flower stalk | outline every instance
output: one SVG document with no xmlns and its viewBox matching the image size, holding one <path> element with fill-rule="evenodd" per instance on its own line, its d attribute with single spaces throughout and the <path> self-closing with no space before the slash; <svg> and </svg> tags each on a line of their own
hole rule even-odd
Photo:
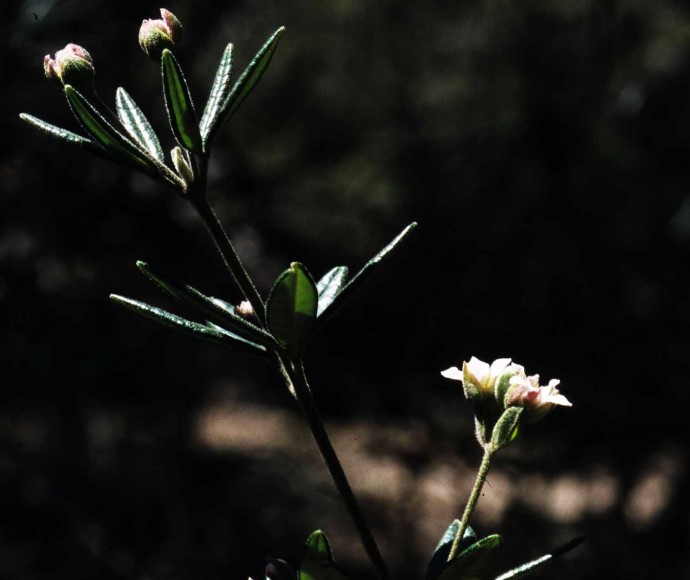
<svg viewBox="0 0 690 580">
<path fill-rule="evenodd" d="M 469 523 L 469 520 L 474 510 L 484 484 L 487 478 L 492 458 L 496 451 L 493 445 L 490 443 L 484 447 L 484 454 L 469 498 L 464 510 L 460 525 L 454 539 L 448 558 L 449 562 L 458 556 L 459 548 Z"/>
</svg>

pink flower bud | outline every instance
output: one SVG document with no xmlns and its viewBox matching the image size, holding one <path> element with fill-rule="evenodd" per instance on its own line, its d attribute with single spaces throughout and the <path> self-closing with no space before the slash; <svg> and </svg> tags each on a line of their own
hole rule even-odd
<svg viewBox="0 0 690 580">
<path fill-rule="evenodd" d="M 82 92 L 92 91 L 95 72 L 92 59 L 90 55 L 83 47 L 70 43 L 61 50 L 56 52 L 54 60 L 49 54 L 44 57 L 44 71 L 47 79 L 59 81 L 63 85 L 70 84 Z"/>
<path fill-rule="evenodd" d="M 170 48 L 181 41 L 182 33 L 182 26 L 178 19 L 168 9 L 160 8 L 161 19 L 144 19 L 140 28 L 138 39 L 141 47 L 145 53 L 155 59 L 159 59 L 162 52 L 165 48 Z"/>
<path fill-rule="evenodd" d="M 235 313 L 240 316 L 244 318 L 249 318 L 253 316 L 254 312 L 253 308 L 250 302 L 244 299 L 239 305 L 235 307 Z"/>
<path fill-rule="evenodd" d="M 556 387 L 561 382 L 557 379 L 551 379 L 546 386 L 539 386 L 539 375 L 526 376 L 522 374 L 517 374 L 510 378 L 510 385 L 505 394 L 505 407 L 516 406 L 524 407 L 526 422 L 531 423 L 540 419 L 550 411 L 555 405 L 566 406 L 573 406 L 566 397 L 561 394 Z"/>
</svg>

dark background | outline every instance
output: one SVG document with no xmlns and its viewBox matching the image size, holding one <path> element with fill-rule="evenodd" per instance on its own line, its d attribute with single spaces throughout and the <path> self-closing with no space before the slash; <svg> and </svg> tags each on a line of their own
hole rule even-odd
<svg viewBox="0 0 690 580">
<path fill-rule="evenodd" d="M 395 578 L 420 578 L 437 538 L 462 508 L 479 458 L 469 408 L 458 385 L 438 373 L 473 356 L 486 360 L 508 355 L 546 379 L 557 376 L 574 407 L 553 412 L 498 458 L 473 523 L 480 534 L 499 532 L 504 536 L 504 568 L 532 558 L 578 535 L 589 542 L 543 571 L 539 578 L 684 578 L 690 571 L 687 416 L 690 364 L 690 171 L 690 10 L 671 0 L 411 2 L 347 0 L 307 2 L 197 0 L 166 5 L 184 24 L 185 42 L 176 50 L 200 110 L 225 43 L 234 42 L 238 73 L 277 26 L 288 27 L 263 81 L 217 139 L 210 171 L 210 197 L 263 294 L 290 261 L 301 260 L 317 278 L 336 264 L 358 268 L 412 220 L 420 225 L 408 243 L 316 339 L 305 359 L 316 396 Z M 61 92 L 42 77 L 42 57 L 73 41 L 88 48 L 96 63 L 98 92 L 112 104 L 116 87 L 125 86 L 158 129 L 167 151 L 174 145 L 163 112 L 157 69 L 135 42 L 141 19 L 158 17 L 158 2 L 6 1 L 2 27 L 2 121 L 0 267 L 2 402 L 0 406 L 0 578 L 14 579 L 261 579 L 266 556 L 280 556 L 296 564 L 308 533 L 321 527 L 331 538 L 337 559 L 351 575 L 371 579 L 372 573 L 296 408 L 275 371 L 261 359 L 195 341 L 122 310 L 108 300 L 111 291 L 173 308 L 133 265 L 139 258 L 175 273 L 207 293 L 240 301 L 202 225 L 185 202 L 157 183 L 45 137 L 17 119 L 22 110 L 77 132 Z"/>
</svg>

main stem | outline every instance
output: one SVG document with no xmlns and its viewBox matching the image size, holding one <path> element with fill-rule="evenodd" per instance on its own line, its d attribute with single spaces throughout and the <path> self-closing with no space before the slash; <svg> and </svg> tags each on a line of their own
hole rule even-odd
<svg viewBox="0 0 690 580">
<path fill-rule="evenodd" d="M 190 199 L 192 202 L 208 229 L 227 267 L 244 296 L 250 303 L 262 325 L 266 323 L 264 303 L 239 258 L 231 242 L 221 224 L 217 216 L 208 202 L 205 193 L 201 192 Z"/>
<path fill-rule="evenodd" d="M 278 354 L 281 372 L 299 402 L 311 432 L 339 493 L 359 533 L 364 549 L 376 570 L 380 580 L 389 580 L 390 576 L 374 538 L 366 522 L 340 462 L 327 434 L 308 384 L 301 361 L 294 365 Z M 240 260 L 231 242 L 207 199 L 202 187 L 189 197 L 208 229 L 221 254 L 226 266 L 244 295 L 251 304 L 262 324 L 266 325 L 266 316 L 264 303 Z"/>
<path fill-rule="evenodd" d="M 378 575 L 381 580 L 389 580 L 390 576 L 375 540 L 361 510 L 325 428 L 311 391 L 308 385 L 301 360 L 292 373 L 288 369 L 288 375 L 293 381 L 294 390 L 310 429 L 337 489 L 357 529 L 364 548 Z"/>
<path fill-rule="evenodd" d="M 490 464 L 494 451 L 493 446 L 489 442 L 484 449 L 484 453 L 471 494 L 466 505 L 461 521 L 448 557 L 448 561 L 453 560 L 458 554 L 459 548 L 468 525 L 470 517 L 476 505 L 482 488 L 489 472 Z"/>
</svg>

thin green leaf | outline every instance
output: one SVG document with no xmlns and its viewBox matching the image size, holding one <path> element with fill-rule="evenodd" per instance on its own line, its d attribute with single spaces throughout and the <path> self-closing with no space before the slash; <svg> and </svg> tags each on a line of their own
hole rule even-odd
<svg viewBox="0 0 690 580">
<path fill-rule="evenodd" d="M 496 577 L 494 580 L 508 580 L 525 576 L 549 561 L 568 552 L 581 544 L 585 541 L 585 537 L 579 537 L 570 541 L 558 548 L 551 554 L 547 554 L 517 567 Z"/>
<path fill-rule="evenodd" d="M 426 571 L 425 580 L 436 580 L 444 567 L 447 565 L 448 557 L 461 523 L 456 518 L 447 529 L 438 544 L 430 561 Z M 467 526 L 460 544 L 459 551 L 461 552 L 472 544 L 476 542 L 476 536 L 471 526 Z"/>
<path fill-rule="evenodd" d="M 105 151 L 102 147 L 92 140 L 67 130 L 58 127 L 29 114 L 22 113 L 18 116 L 24 121 L 44 132 L 56 138 L 102 155 Z"/>
<path fill-rule="evenodd" d="M 110 298 L 119 304 L 126 307 L 147 318 L 179 330 L 198 338 L 202 338 L 225 346 L 238 347 L 249 347 L 253 349 L 266 350 L 263 346 L 256 344 L 230 332 L 191 321 L 156 307 L 141 302 L 117 295 L 111 293 Z"/>
<path fill-rule="evenodd" d="M 261 48 L 240 76 L 222 105 L 221 110 L 216 118 L 216 122 L 207 128 L 204 142 L 207 143 L 211 141 L 215 133 L 236 111 L 258 82 L 269 64 L 278 44 L 279 40 L 286 27 L 279 27 Z"/>
<path fill-rule="evenodd" d="M 158 173 L 155 162 L 148 155 L 113 127 L 82 94 L 70 85 L 65 85 L 64 90 L 69 106 L 86 131 L 113 156 L 139 169 L 143 169 L 149 173 Z"/>
<path fill-rule="evenodd" d="M 180 146 L 195 153 L 203 153 L 203 147 L 198 120 L 196 115 L 188 86 L 181 68 L 170 49 L 164 49 L 161 58 L 161 69 L 163 89 L 165 104 L 172 131 Z"/>
<path fill-rule="evenodd" d="M 330 305 L 345 285 L 348 274 L 348 268 L 344 266 L 337 266 L 332 269 L 323 276 L 316 284 L 318 295 L 318 305 L 317 318 Z"/>
<path fill-rule="evenodd" d="M 298 580 L 347 580 L 347 576 L 341 571 L 338 568 L 334 561 L 330 545 L 326 536 L 321 530 L 317 530 L 310 535 L 307 541 L 304 554 L 301 562 L 298 576 Z"/>
<path fill-rule="evenodd" d="M 215 75 L 211 91 L 202 116 L 200 127 L 204 146 L 208 145 L 208 136 L 217 122 L 222 111 L 222 107 L 229 94 L 231 83 L 231 77 L 233 69 L 233 44 L 229 43 L 226 47 Z"/>
<path fill-rule="evenodd" d="M 235 314 L 233 306 L 222 300 L 205 295 L 193 287 L 174 278 L 153 269 L 146 263 L 138 260 L 137 266 L 150 280 L 180 303 L 191 307 L 201 312 L 211 321 L 219 325 L 223 329 L 227 328 L 236 334 L 252 342 L 261 344 L 268 347 L 275 346 L 275 341 L 271 335 L 243 318 Z"/>
<path fill-rule="evenodd" d="M 320 316 L 318 320 L 318 325 L 322 324 L 351 296 L 362 286 L 363 282 L 376 272 L 378 268 L 383 262 L 387 258 L 391 255 L 393 251 L 399 247 L 404 240 L 406 240 L 417 225 L 418 223 L 414 222 L 409 225 L 385 247 L 366 263 L 362 269 L 350 280 L 335 297 L 328 307 L 320 310 Z"/>
<path fill-rule="evenodd" d="M 302 264 L 293 261 L 290 267 L 279 276 L 271 289 L 267 302 L 267 319 L 269 328 L 274 336 L 293 358 L 297 357 L 301 352 L 313 325 L 317 310 L 318 296 L 315 284 L 310 274 Z"/>
<path fill-rule="evenodd" d="M 453 560 L 446 565 L 438 577 L 438 580 L 485 580 L 495 565 L 495 556 L 501 545 L 501 538 L 498 534 L 493 534 L 482 539 L 474 543 L 464 550 Z"/>
<path fill-rule="evenodd" d="M 156 159 L 162 163 L 165 161 L 164 153 L 158 138 L 149 122 L 143 113 L 128 93 L 120 86 L 116 91 L 116 109 L 118 117 L 125 128 L 133 138 L 137 141 Z"/>
</svg>

